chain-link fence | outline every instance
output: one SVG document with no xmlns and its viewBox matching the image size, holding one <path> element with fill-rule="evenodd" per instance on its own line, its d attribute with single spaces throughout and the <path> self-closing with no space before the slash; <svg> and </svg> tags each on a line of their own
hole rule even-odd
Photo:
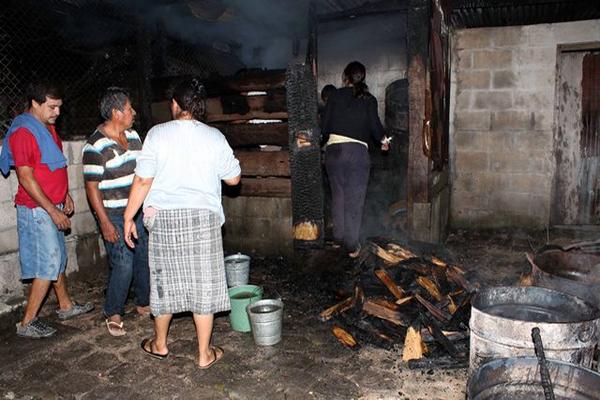
<svg viewBox="0 0 600 400">
<path fill-rule="evenodd" d="M 104 88 L 111 85 L 120 85 L 129 86 L 131 71 L 135 69 L 130 53 L 125 46 L 113 45 L 102 51 L 94 47 L 89 38 L 90 30 L 81 28 L 77 19 L 85 6 L 85 14 L 91 14 L 89 7 L 102 7 L 101 2 L 87 1 L 60 1 L 11 0 L 3 2 L 0 11 L 0 135 L 4 135 L 14 115 L 22 111 L 25 106 L 23 96 L 23 87 L 28 81 L 49 80 L 56 83 L 62 90 L 64 103 L 61 116 L 57 122 L 59 134 L 64 137 L 87 135 L 92 131 L 98 122 L 98 111 L 97 98 Z M 125 43 L 129 32 L 124 31 L 118 42 Z M 110 30 L 110 26 L 101 27 Z"/>
<path fill-rule="evenodd" d="M 61 115 L 57 122 L 58 132 L 64 139 L 89 135 L 99 122 L 98 98 L 108 86 L 122 86 L 130 90 L 133 104 L 138 111 L 137 129 L 143 135 L 151 123 L 150 104 L 154 101 L 166 100 L 161 81 L 171 82 L 173 77 L 194 75 L 206 79 L 216 74 L 231 74 L 243 66 L 232 50 L 209 43 L 197 43 L 170 36 L 168 28 L 177 22 L 166 16 L 150 17 L 145 2 L 124 2 L 117 0 L 4 0 L 0 6 L 0 139 L 4 135 L 13 117 L 24 109 L 23 88 L 28 81 L 51 80 L 60 86 L 64 94 Z M 174 5 L 179 13 L 188 11 L 185 1 Z"/>
</svg>

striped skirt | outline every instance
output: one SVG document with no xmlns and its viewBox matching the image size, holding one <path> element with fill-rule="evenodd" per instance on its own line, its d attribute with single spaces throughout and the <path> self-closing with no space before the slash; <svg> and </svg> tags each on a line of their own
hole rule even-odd
<svg viewBox="0 0 600 400">
<path fill-rule="evenodd" d="M 161 210 L 155 215 L 143 220 L 149 232 L 150 303 L 152 314 L 156 316 L 189 311 L 198 314 L 212 314 L 230 309 L 230 302 L 228 294 L 225 273 L 220 220 L 218 215 L 207 210 L 195 209 L 175 209 L 173 210 Z"/>
</svg>

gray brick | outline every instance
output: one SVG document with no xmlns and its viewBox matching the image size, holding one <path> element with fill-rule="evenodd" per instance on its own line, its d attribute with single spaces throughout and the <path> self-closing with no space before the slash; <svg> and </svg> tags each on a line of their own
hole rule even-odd
<svg viewBox="0 0 600 400">
<path fill-rule="evenodd" d="M 491 43 L 491 39 L 489 33 L 482 29 L 463 29 L 456 32 L 456 45 L 458 49 L 463 49 L 484 48 L 489 47 Z"/>
<path fill-rule="evenodd" d="M 491 130 L 529 130 L 533 129 L 535 122 L 534 116 L 530 112 L 516 111 L 497 111 L 492 113 L 491 124 Z"/>
<path fill-rule="evenodd" d="M 487 111 L 467 112 L 463 112 L 457 113 L 454 121 L 455 129 L 468 130 L 489 130 L 491 126 L 490 124 L 491 120 L 491 113 Z"/>
<path fill-rule="evenodd" d="M 455 159 L 456 171 L 459 173 L 470 173 L 489 169 L 488 168 L 489 160 L 489 155 L 487 152 L 467 151 L 463 151 L 456 154 L 456 161 Z"/>
<path fill-rule="evenodd" d="M 4 230 L 9 229 L 16 226 L 16 210 L 13 201 L 9 200 L 8 201 L 4 201 L 0 203 L 0 230 Z"/>
<path fill-rule="evenodd" d="M 515 87 L 515 74 L 511 71 L 494 71 L 492 81 L 492 87 L 496 89 L 500 89 L 511 88 Z"/>
<path fill-rule="evenodd" d="M 474 109 L 502 110 L 511 108 L 512 104 L 512 93 L 509 91 L 479 91 L 474 94 Z"/>
<path fill-rule="evenodd" d="M 458 152 L 465 151 L 486 151 L 490 143 L 489 132 L 471 131 L 456 131 L 454 134 L 454 144 Z"/>
<path fill-rule="evenodd" d="M 523 43 L 523 32 L 522 27 L 518 26 L 513 27 L 506 27 L 496 28 L 490 31 L 491 40 L 493 47 L 511 47 L 516 46 Z"/>
<path fill-rule="evenodd" d="M 457 74 L 458 82 L 458 86 L 460 90 L 471 89 L 488 89 L 490 86 L 490 71 L 461 71 Z"/>
<path fill-rule="evenodd" d="M 509 50 L 483 50 L 481 51 L 475 51 L 473 54 L 473 68 L 478 69 L 505 69 L 512 65 L 512 52 Z"/>
</svg>

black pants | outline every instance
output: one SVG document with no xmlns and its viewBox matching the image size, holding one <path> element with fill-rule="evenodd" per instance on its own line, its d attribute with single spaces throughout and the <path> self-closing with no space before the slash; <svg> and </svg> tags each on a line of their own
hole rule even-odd
<svg viewBox="0 0 600 400">
<path fill-rule="evenodd" d="M 343 143 L 326 146 L 325 163 L 330 185 L 332 198 L 331 207 L 334 240 L 343 245 L 350 251 L 356 250 L 359 244 L 360 229 L 370 171 L 370 159 L 367 147 L 358 143 Z"/>
</svg>

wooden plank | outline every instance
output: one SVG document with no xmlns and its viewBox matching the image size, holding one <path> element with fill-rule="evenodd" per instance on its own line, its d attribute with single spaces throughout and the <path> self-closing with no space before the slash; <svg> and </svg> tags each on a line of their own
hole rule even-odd
<svg viewBox="0 0 600 400">
<path fill-rule="evenodd" d="M 261 145 L 277 145 L 287 147 L 289 142 L 288 129 L 287 123 L 263 123 L 259 124 L 245 123 L 234 124 L 228 123 L 211 123 L 212 126 L 220 130 L 226 137 L 231 147 L 235 148 L 244 146 Z"/>
<path fill-rule="evenodd" d="M 242 177 L 239 194 L 243 196 L 258 197 L 291 197 L 291 180 L 286 178 L 271 177 L 267 178 L 250 178 Z"/>
<path fill-rule="evenodd" d="M 348 332 L 339 326 L 335 324 L 332 329 L 333 335 L 337 338 L 340 343 L 349 348 L 355 350 L 360 347 L 354 337 Z"/>
<path fill-rule="evenodd" d="M 206 110 L 207 114 L 244 114 L 250 111 L 277 112 L 287 112 L 286 97 L 284 92 L 270 94 L 253 96 L 233 95 L 224 95 L 217 97 L 211 97 L 206 100 Z"/>
<path fill-rule="evenodd" d="M 420 276 L 416 278 L 417 285 L 418 284 L 422 287 L 427 290 L 427 291 L 432 297 L 438 301 L 442 301 L 442 296 L 439 290 L 433 282 L 429 279 L 426 277 Z"/>
<path fill-rule="evenodd" d="M 363 311 L 368 314 L 391 322 L 397 325 L 404 326 L 408 325 L 404 318 L 402 313 L 397 310 L 397 305 L 391 302 L 384 300 L 366 299 L 363 305 Z"/>
<path fill-rule="evenodd" d="M 330 319 L 334 316 L 339 314 L 353 307 L 356 301 L 355 295 L 353 295 L 321 312 L 319 315 L 319 319 L 324 322 Z"/>
<path fill-rule="evenodd" d="M 289 177 L 290 175 L 289 162 L 289 153 L 287 150 L 270 152 L 264 151 L 242 150 L 235 150 L 234 153 L 237 159 L 239 160 L 242 172 L 242 176 L 260 176 L 264 177 L 271 176 L 278 176 Z"/>
<path fill-rule="evenodd" d="M 405 293 L 404 292 L 383 269 L 378 269 L 373 272 L 377 277 L 395 297 L 399 300 L 405 297 Z"/>
<path fill-rule="evenodd" d="M 233 90 L 241 92 L 256 91 L 267 91 L 271 89 L 285 87 L 285 70 L 249 70 L 237 74 L 226 82 L 225 81 L 225 86 Z"/>
<path fill-rule="evenodd" d="M 454 266 L 449 266 L 446 270 L 446 274 L 447 278 L 468 292 L 471 293 L 477 290 L 477 287 L 464 278 L 463 273 L 458 267 Z"/>
<path fill-rule="evenodd" d="M 422 305 L 437 319 L 444 323 L 448 322 L 452 319 L 450 315 L 444 311 L 436 307 L 428 301 L 418 294 L 415 294 L 415 299 Z"/>
<path fill-rule="evenodd" d="M 420 330 L 413 326 L 410 326 L 407 331 L 404 343 L 402 358 L 404 362 L 415 359 L 421 359 L 427 351 L 427 348 L 421 337 Z"/>
<path fill-rule="evenodd" d="M 260 111 L 251 111 L 244 114 L 206 114 L 206 121 L 209 123 L 216 122 L 235 121 L 239 121 L 255 119 L 280 120 L 284 120 L 288 118 L 288 112 L 274 112 L 272 113 Z"/>
</svg>

